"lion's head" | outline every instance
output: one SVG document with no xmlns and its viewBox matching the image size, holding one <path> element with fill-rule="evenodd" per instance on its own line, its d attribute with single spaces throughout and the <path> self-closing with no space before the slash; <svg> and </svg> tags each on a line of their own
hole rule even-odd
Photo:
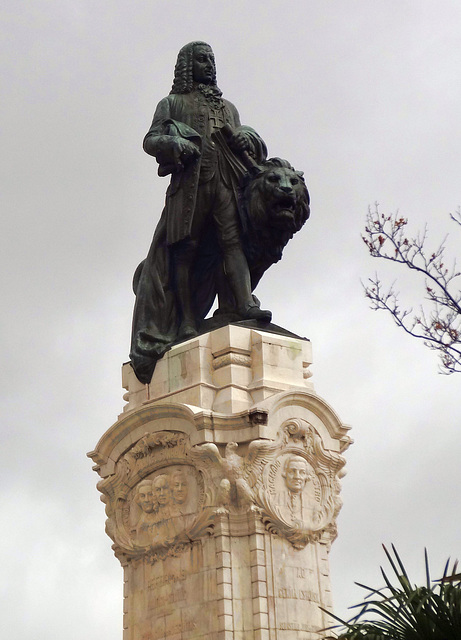
<svg viewBox="0 0 461 640">
<path fill-rule="evenodd" d="M 309 202 L 309 194 L 303 177 L 303 173 L 295 170 L 288 161 L 278 158 L 271 158 L 261 165 L 260 172 L 249 180 L 243 191 L 243 197 L 246 213 L 245 247 L 250 269 L 264 270 L 281 258 L 283 249 L 296 232 L 300 230 L 310 215 Z"/>
</svg>

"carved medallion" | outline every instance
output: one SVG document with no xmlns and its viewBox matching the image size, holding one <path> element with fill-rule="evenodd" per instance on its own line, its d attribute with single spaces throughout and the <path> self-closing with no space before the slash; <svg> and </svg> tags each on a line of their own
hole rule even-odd
<svg viewBox="0 0 461 640">
<path fill-rule="evenodd" d="M 271 462 L 266 465 L 262 477 L 258 483 L 258 501 L 263 510 L 263 519 L 268 529 L 274 533 L 284 536 L 297 548 L 302 548 L 309 542 L 318 540 L 326 534 L 330 539 L 335 536 L 335 520 L 340 508 L 338 473 L 344 464 L 344 460 L 340 455 L 324 449 L 321 438 L 310 424 L 303 420 L 292 420 L 283 425 L 280 436 L 280 445 Z"/>
<path fill-rule="evenodd" d="M 153 561 L 166 555 L 176 555 L 182 551 L 185 544 L 205 534 L 209 529 L 213 515 L 206 505 L 203 476 L 199 469 L 186 459 L 190 445 L 185 435 L 179 432 L 158 432 L 146 434 L 117 462 L 116 473 L 99 484 L 106 506 L 107 515 L 106 530 L 114 541 L 113 548 L 120 560 L 148 555 Z"/>
</svg>

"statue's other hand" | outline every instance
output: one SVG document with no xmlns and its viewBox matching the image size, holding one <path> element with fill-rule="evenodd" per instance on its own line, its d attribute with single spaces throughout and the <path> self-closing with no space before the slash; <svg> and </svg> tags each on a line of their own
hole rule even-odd
<svg viewBox="0 0 461 640">
<path fill-rule="evenodd" d="M 237 131 L 237 132 L 233 134 L 230 138 L 228 142 L 231 149 L 237 152 L 246 151 L 250 151 L 251 147 L 249 140 L 245 133 L 241 131 Z"/>
<path fill-rule="evenodd" d="M 182 171 L 185 165 L 189 163 L 200 155 L 200 150 L 194 143 L 182 137 L 169 135 L 165 135 L 155 138 L 155 148 L 152 144 L 153 151 L 148 149 L 148 152 L 155 156 L 159 164 L 158 175 L 162 177 L 174 173 Z"/>
<path fill-rule="evenodd" d="M 178 170 L 193 160 L 200 156 L 200 152 L 198 147 L 192 142 L 186 139 L 180 138 L 175 138 L 173 146 L 173 153 L 174 163 Z"/>
</svg>

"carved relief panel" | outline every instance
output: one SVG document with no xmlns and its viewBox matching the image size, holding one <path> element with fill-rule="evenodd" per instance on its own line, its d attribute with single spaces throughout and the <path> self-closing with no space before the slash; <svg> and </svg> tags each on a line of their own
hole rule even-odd
<svg viewBox="0 0 461 640">
<path fill-rule="evenodd" d="M 282 426 L 279 443 L 271 461 L 266 464 L 260 479 L 257 484 L 257 499 L 263 510 L 263 519 L 268 529 L 288 539 L 295 548 L 302 548 L 309 542 L 324 538 L 330 542 L 336 535 L 336 517 L 341 507 L 339 478 L 345 461 L 339 454 L 326 450 L 319 435 L 307 421 L 300 419 L 289 421 Z"/>
<path fill-rule="evenodd" d="M 227 511 L 232 514 L 248 510 L 259 511 L 268 530 L 285 538 L 296 548 L 301 549 L 309 542 L 322 539 L 330 543 L 336 534 L 335 520 L 341 506 L 339 480 L 345 461 L 339 454 L 325 449 L 319 435 L 306 420 L 298 419 L 285 422 L 279 431 L 276 441 L 266 440 L 255 440 L 249 443 L 245 456 L 239 456 L 237 443 L 228 443 L 223 457 L 214 443 L 195 448 L 191 454 L 215 471 L 210 474 L 211 485 L 219 511 Z"/>
<path fill-rule="evenodd" d="M 200 487 L 200 478 L 197 471 L 189 465 L 169 465 L 147 476 L 132 489 L 128 497 L 129 508 L 124 511 L 125 519 L 125 526 L 129 531 L 134 544 L 139 547 L 148 547 L 168 546 L 174 541 L 184 538 L 193 525 L 200 503 L 204 501 Z"/>
<path fill-rule="evenodd" d="M 190 463 L 187 457 L 190 446 L 188 439 L 183 433 L 163 431 L 144 435 L 117 463 L 115 469 L 116 473 L 99 483 L 98 487 L 103 494 L 107 514 L 106 531 L 114 541 L 113 549 L 121 560 L 149 555 L 153 560 L 180 552 L 185 544 L 205 534 L 212 520 L 212 511 L 207 507 L 204 483 L 207 473 L 200 465 Z"/>
<path fill-rule="evenodd" d="M 335 520 L 341 505 L 339 497 L 339 477 L 345 461 L 339 454 L 325 449 L 321 437 L 306 420 L 296 419 L 283 423 L 275 441 L 260 439 L 249 442 L 244 455 L 240 455 L 237 443 L 228 443 L 223 452 L 213 442 L 192 447 L 184 433 L 163 431 L 145 435 L 117 461 L 114 473 L 99 484 L 106 506 L 108 534 L 113 538 L 116 554 L 128 558 L 149 554 L 153 560 L 180 551 L 182 546 L 211 532 L 215 513 L 224 512 L 240 514 L 250 510 L 258 513 L 269 531 L 285 538 L 298 549 L 315 540 L 331 541 L 335 534 Z"/>
</svg>

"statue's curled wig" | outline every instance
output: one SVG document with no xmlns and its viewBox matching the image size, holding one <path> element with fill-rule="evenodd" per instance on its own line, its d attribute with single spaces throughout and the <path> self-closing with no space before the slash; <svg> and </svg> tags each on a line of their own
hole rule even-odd
<svg viewBox="0 0 461 640">
<path fill-rule="evenodd" d="M 211 49 L 210 45 L 202 41 L 193 41 L 182 47 L 178 55 L 176 64 L 173 84 L 170 93 L 173 94 L 184 94 L 189 93 L 194 89 L 193 68 L 193 64 L 194 48 L 197 46 L 204 46 Z M 216 73 L 215 73 L 212 80 L 211 85 L 216 85 Z"/>
</svg>

